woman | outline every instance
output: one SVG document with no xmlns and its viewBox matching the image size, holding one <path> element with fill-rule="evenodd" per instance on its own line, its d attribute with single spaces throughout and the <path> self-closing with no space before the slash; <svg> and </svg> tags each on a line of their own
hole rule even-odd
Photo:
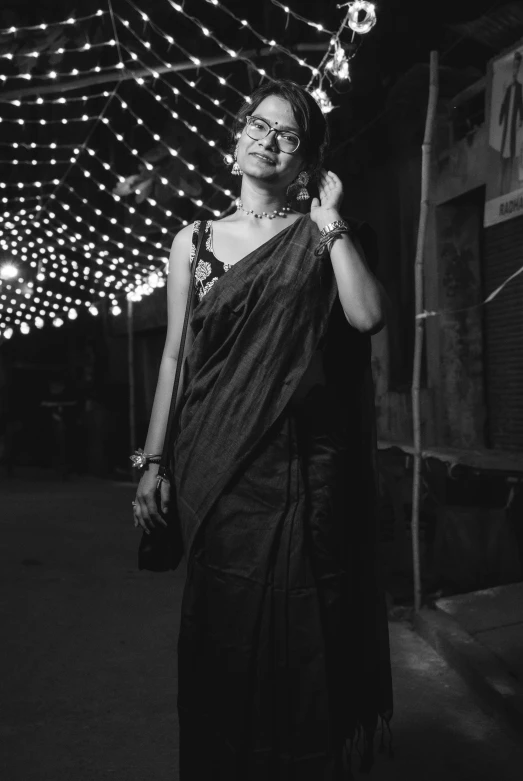
<svg viewBox="0 0 523 781">
<path fill-rule="evenodd" d="M 282 81 L 261 86 L 240 111 L 235 130 L 234 172 L 243 176 L 236 213 L 205 225 L 206 237 L 195 273 L 197 294 L 184 361 L 184 379 L 177 403 L 182 405 L 174 455 L 174 477 L 187 561 L 178 649 L 181 780 L 266 781 L 332 781 L 350 778 L 350 750 L 355 737 L 364 736 L 363 768 L 372 765 L 372 743 L 379 715 L 389 723 L 392 707 L 387 622 L 377 567 L 374 503 L 372 385 L 370 381 L 370 334 L 383 325 L 382 291 L 366 262 L 361 244 L 341 218 L 342 186 L 337 176 L 320 168 L 328 136 L 324 116 L 310 94 L 292 82 Z M 169 404 L 199 223 L 179 231 L 172 244 L 168 285 L 169 325 L 145 452 L 161 453 Z M 155 505 L 156 465 L 150 462 L 138 485 L 134 523 L 145 530 L 164 522 Z M 317 178 L 319 197 L 312 200 L 310 214 L 304 215 L 287 207 L 289 188 L 303 197 L 308 178 Z M 165 483 L 161 499 L 165 510 L 170 496 Z M 321 241 L 326 252 L 314 254 Z"/>
</svg>

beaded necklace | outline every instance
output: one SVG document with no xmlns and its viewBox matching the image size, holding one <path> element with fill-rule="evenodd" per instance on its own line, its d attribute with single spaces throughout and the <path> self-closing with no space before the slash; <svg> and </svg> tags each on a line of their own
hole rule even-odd
<svg viewBox="0 0 523 781">
<path fill-rule="evenodd" d="M 282 217 L 287 216 L 285 215 L 293 210 L 288 206 L 284 206 L 277 209 L 270 213 L 266 212 L 259 213 L 255 213 L 253 209 L 247 210 L 239 198 L 236 202 L 237 209 L 242 210 L 245 214 L 250 215 L 252 214 L 255 218 L 263 218 L 265 217 L 272 220 L 276 217 Z"/>
</svg>

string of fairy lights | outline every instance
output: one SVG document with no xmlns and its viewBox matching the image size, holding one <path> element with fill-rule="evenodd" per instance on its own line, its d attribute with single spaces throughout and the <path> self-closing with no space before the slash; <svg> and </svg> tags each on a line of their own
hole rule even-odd
<svg viewBox="0 0 523 781">
<path fill-rule="evenodd" d="M 335 32 L 274 0 L 286 15 L 330 38 L 320 64 L 311 63 L 279 40 L 268 38 L 219 0 L 204 0 L 213 8 L 207 22 L 197 17 L 188 3 L 165 0 L 165 11 L 173 15 L 171 30 L 179 28 L 178 18 L 193 29 L 199 42 L 196 53 L 189 51 L 187 37 L 172 35 L 130 0 L 125 0 L 130 14 L 101 8 L 87 15 L 0 30 L 0 81 L 5 88 L 0 126 L 0 156 L 5 174 L 0 182 L 0 200 L 5 210 L 0 214 L 0 340 L 50 324 L 58 328 L 84 310 L 95 316 L 105 309 L 118 316 L 126 299 L 137 301 L 165 284 L 169 251 L 173 233 L 200 213 L 220 218 L 235 205 L 225 169 L 230 129 L 239 100 L 248 102 L 243 71 L 258 80 L 274 78 L 246 48 L 249 36 L 308 77 L 308 88 L 326 114 L 334 108 L 327 89 L 351 78 L 349 63 L 355 51 L 344 42 L 347 35 L 365 35 L 377 22 L 374 4 L 360 0 L 341 5 L 343 19 Z M 213 31 L 211 21 L 228 20 L 213 26 L 234 28 L 234 48 Z M 110 80 L 116 85 L 108 92 L 97 85 Z M 221 53 L 218 57 L 202 56 L 214 48 Z"/>
<path fill-rule="evenodd" d="M 205 72 L 216 81 L 219 89 L 230 91 L 239 98 L 244 101 L 248 101 L 249 97 L 240 90 L 230 81 L 206 66 L 205 62 L 191 54 L 175 39 L 157 24 L 148 17 L 146 24 L 149 29 L 154 32 L 157 36 L 168 44 L 169 48 L 174 47 L 185 57 L 198 66 L 199 71 Z M 214 104 L 223 106 L 223 102 L 211 97 L 209 94 L 199 91 L 199 93 L 211 100 Z M 257 68 L 258 75 L 262 78 L 270 78 L 265 69 L 261 68 Z M 192 88 L 198 90 L 197 82 L 193 80 L 188 82 Z M 210 37 L 210 31 L 206 28 L 201 28 L 205 37 Z M 125 26 L 129 25 L 128 20 L 124 20 L 120 18 Z"/>
<path fill-rule="evenodd" d="M 68 17 L 67 19 L 49 23 L 41 23 L 36 25 L 16 26 L 12 26 L 0 29 L 0 35 L 16 35 L 25 32 L 46 30 L 50 28 L 64 27 L 91 20 L 97 17 L 101 17 L 109 12 L 99 8 L 97 11 L 90 14 L 78 17 Z"/>
<path fill-rule="evenodd" d="M 129 21 L 116 14 L 115 17 L 129 31 L 137 43 L 148 52 L 152 53 L 162 65 L 168 67 L 172 66 L 155 51 L 149 41 L 144 41 L 131 27 Z M 213 98 L 205 92 L 199 89 L 197 83 L 193 80 L 187 79 L 181 74 L 177 74 L 178 78 L 193 91 L 197 92 L 203 98 L 214 106 L 220 108 L 221 112 L 225 113 L 232 118 L 235 114 L 220 103 L 217 98 Z M 160 73 L 153 68 L 149 68 L 138 55 L 123 44 L 121 44 L 121 49 L 125 52 L 135 61 L 151 72 L 155 79 L 165 82 L 172 91 L 174 95 L 188 99 L 177 87 L 172 85 L 164 79 Z M 194 105 L 198 111 L 202 111 L 208 116 L 219 124 L 224 125 L 224 118 L 216 118 L 213 112 L 204 110 L 200 105 L 195 103 Z M 201 64 L 201 60 L 191 55 L 181 46 L 174 44 L 169 45 L 175 45 L 182 54 L 197 65 Z M 162 34 L 156 26 L 150 25 L 154 32 Z M 163 34 L 165 40 L 169 39 L 169 42 L 174 39 L 170 36 Z M 222 78 L 220 84 L 223 86 L 227 85 L 227 81 Z M 242 96 L 245 100 L 247 96 Z"/>
<path fill-rule="evenodd" d="M 258 40 L 280 52 L 282 52 L 288 57 L 296 61 L 302 68 L 308 68 L 312 75 L 320 75 L 316 67 L 310 65 L 307 61 L 293 53 L 292 51 L 278 43 L 276 40 L 267 38 L 256 31 L 250 23 L 246 19 L 242 19 L 236 15 L 222 3 L 217 0 L 206 0 L 206 1 L 237 22 L 240 30 L 249 30 Z M 200 22 L 193 17 L 188 15 L 182 6 L 172 0 L 168 0 L 170 4 L 177 12 L 182 13 L 202 29 Z M 249 62 L 257 70 L 256 64 Z"/>
</svg>

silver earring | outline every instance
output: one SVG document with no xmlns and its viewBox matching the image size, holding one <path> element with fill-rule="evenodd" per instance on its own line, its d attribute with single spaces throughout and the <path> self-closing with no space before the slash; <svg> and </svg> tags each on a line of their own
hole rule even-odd
<svg viewBox="0 0 523 781">
<path fill-rule="evenodd" d="M 240 167 L 237 161 L 237 151 L 235 151 L 234 158 L 234 163 L 231 171 L 232 175 L 239 176 L 243 175 L 243 172 Z"/>
<path fill-rule="evenodd" d="M 296 200 L 301 201 L 307 200 L 311 197 L 306 187 L 308 183 L 310 178 L 308 172 L 302 171 L 298 176 L 296 180 L 296 185 L 301 186 L 296 196 Z"/>
</svg>

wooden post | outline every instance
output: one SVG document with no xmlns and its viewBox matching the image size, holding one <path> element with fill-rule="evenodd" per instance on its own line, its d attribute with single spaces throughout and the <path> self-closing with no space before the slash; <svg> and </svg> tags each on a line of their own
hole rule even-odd
<svg viewBox="0 0 523 781">
<path fill-rule="evenodd" d="M 134 341 L 133 318 L 133 302 L 127 299 L 127 324 L 128 346 L 128 371 L 129 393 L 129 436 L 130 452 L 133 453 L 136 449 L 136 429 L 135 406 L 135 382 L 134 359 Z M 133 477 L 133 482 L 137 472 L 131 466 L 131 473 Z"/>
<path fill-rule="evenodd" d="M 411 529 L 412 541 L 414 588 L 414 607 L 416 612 L 420 610 L 422 599 L 420 560 L 419 522 L 422 455 L 421 424 L 420 383 L 424 332 L 423 259 L 429 206 L 431 151 L 438 95 L 438 52 L 432 51 L 430 55 L 430 68 L 429 95 L 424 138 L 422 149 L 422 171 L 420 213 L 414 273 L 415 271 L 415 337 L 412 388 L 413 441 L 414 447 L 413 482 Z"/>
</svg>

